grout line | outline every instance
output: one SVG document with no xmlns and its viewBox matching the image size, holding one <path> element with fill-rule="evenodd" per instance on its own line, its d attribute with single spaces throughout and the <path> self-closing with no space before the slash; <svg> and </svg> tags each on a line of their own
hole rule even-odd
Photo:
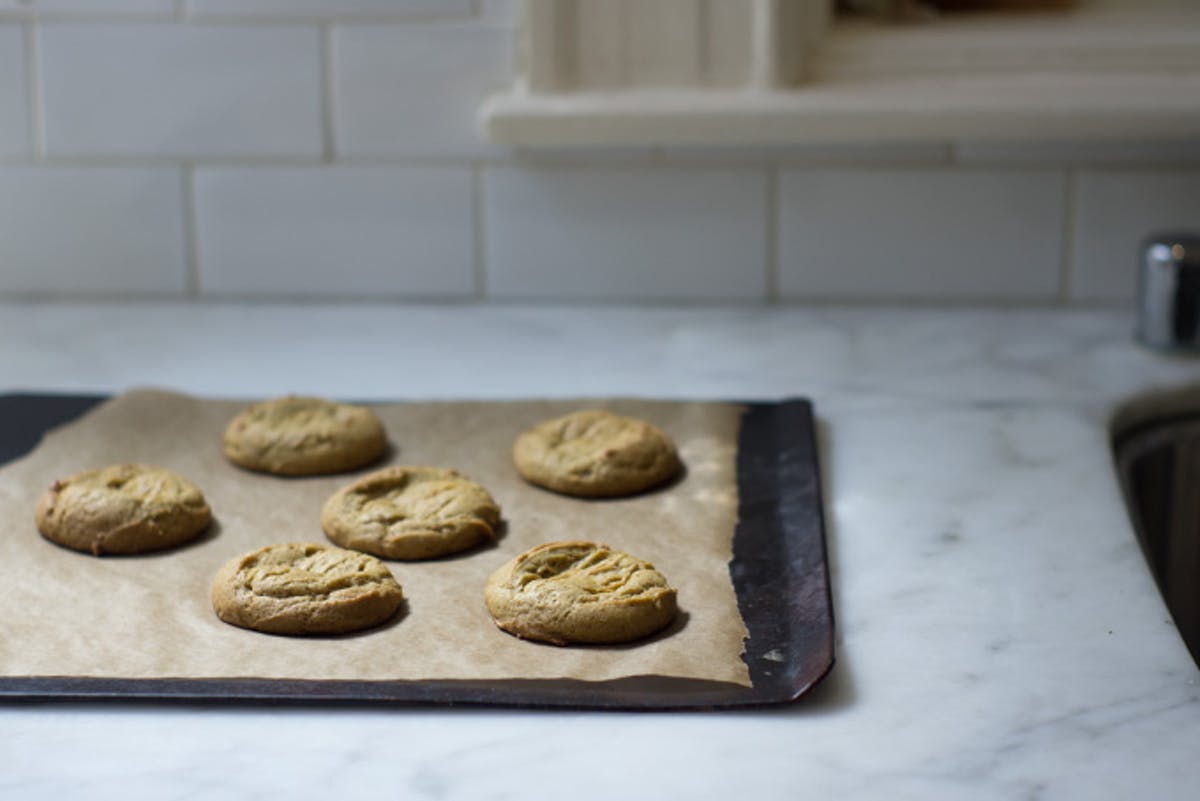
<svg viewBox="0 0 1200 801">
<path fill-rule="evenodd" d="M 739 169 L 746 170 L 777 169 L 848 170 L 862 171 L 909 170 L 946 171 L 962 169 L 974 172 L 1001 173 L 1024 170 L 1082 170 L 1110 172 L 1141 172 L 1164 173 L 1181 171 L 1200 172 L 1200 163 L 1185 159 L 1170 163 L 1094 165 L 1051 163 L 1040 165 L 960 165 L 931 160 L 856 161 L 852 158 L 807 160 L 773 155 L 758 158 L 740 154 L 723 157 L 687 157 L 667 146 L 632 147 L 629 155 L 597 160 L 588 158 L 586 148 L 577 160 L 551 150 L 545 159 L 539 158 L 537 147 L 528 151 L 515 150 L 512 155 L 469 155 L 337 154 L 336 163 L 349 166 L 379 167 L 420 167 L 467 168 L 473 165 L 522 167 L 545 166 L 603 170 L 618 167 L 640 168 L 652 166 L 667 171 L 685 171 L 711 169 Z M 185 162 L 199 166 L 313 166 L 325 163 L 325 155 L 274 155 L 267 153 L 228 155 L 194 153 L 166 154 L 145 154 L 57 153 L 44 159 L 49 163 L 67 166 L 178 166 Z M 0 155 L 0 166 L 30 164 L 29 157 Z"/>
<path fill-rule="evenodd" d="M 0 290 L 0 305 L 37 303 L 50 304 L 128 305 L 165 303 L 195 305 L 336 305 L 381 306 L 394 304 L 457 307 L 478 305 L 478 300 L 468 295 L 413 293 L 362 294 L 277 292 L 273 293 L 236 292 L 205 292 L 193 298 L 181 292 L 95 291 Z M 1057 302 L 1014 296 L 972 296 L 948 298 L 923 295 L 888 297 L 868 297 L 840 294 L 821 294 L 783 301 L 781 305 L 799 309 L 825 309 L 832 305 L 855 309 L 892 309 L 967 310 L 1062 311 Z M 598 298 L 561 296 L 546 298 L 524 296 L 488 299 L 488 305 L 499 308 L 516 306 L 561 307 L 725 309 L 764 308 L 762 301 L 715 299 L 686 299 Z M 1072 310 L 1125 310 L 1127 303 L 1110 300 L 1085 300 L 1075 305 Z"/>
<path fill-rule="evenodd" d="M 235 13 L 195 14 L 187 0 L 177 0 L 171 11 L 159 12 L 118 11 L 108 12 L 68 11 L 0 11 L 0 24 L 29 22 L 64 23 L 74 24 L 165 23 L 184 21 L 197 24 L 210 24 L 216 26 L 241 26 L 309 25 L 321 23 L 336 23 L 367 25 L 397 23 L 428 24 L 472 22 L 475 18 L 472 14 L 426 13 L 394 13 L 352 14 L 348 15 L 324 14 L 239 15 Z"/>
<path fill-rule="evenodd" d="M 778 303 L 780 299 L 779 286 L 780 282 L 779 277 L 780 268 L 778 254 L 778 187 L 779 181 L 777 168 L 769 167 L 765 171 L 765 242 L 766 274 L 765 301 L 771 304 Z"/>
<path fill-rule="evenodd" d="M 183 153 L 175 155 L 158 154 L 138 155 L 74 154 L 58 154 L 48 160 L 62 166 L 178 166 L 185 162 L 200 167 L 257 167 L 318 166 L 324 163 L 323 155 L 208 155 L 192 153 Z M 517 167 L 536 166 L 561 166 L 573 168 L 604 170 L 614 166 L 643 167 L 652 164 L 649 156 L 613 161 L 578 161 L 550 159 L 544 161 L 506 156 L 419 156 L 353 155 L 339 154 L 336 159 L 338 165 L 381 168 L 429 167 L 469 169 L 472 165 Z M 31 162 L 28 157 L 0 156 L 0 165 L 23 165 Z M 694 169 L 697 165 L 663 164 L 664 169 L 683 171 Z M 763 165 L 741 165 L 749 170 Z"/>
<path fill-rule="evenodd" d="M 38 22 L 53 24 L 59 23 L 70 24 L 87 24 L 154 23 L 170 22 L 177 19 L 176 9 L 166 12 L 139 12 L 135 11 L 91 12 L 53 12 L 28 10 L 12 12 L 0 11 L 0 24 L 16 24 Z"/>
<path fill-rule="evenodd" d="M 941 165 L 924 163 L 861 163 L 803 162 L 735 159 L 725 160 L 686 160 L 666 155 L 662 147 L 645 147 L 626 157 L 619 155 L 609 158 L 593 159 L 581 154 L 577 160 L 555 154 L 541 159 L 535 150 L 513 156 L 426 156 L 337 154 L 335 162 L 342 165 L 384 168 L 391 167 L 419 167 L 466 168 L 476 164 L 487 166 L 532 167 L 550 166 L 586 170 L 656 167 L 666 172 L 702 170 L 820 169 L 843 170 L 940 169 Z M 185 162 L 201 166 L 316 166 L 327 162 L 324 152 L 314 155 L 207 155 L 194 153 L 168 154 L 59 154 L 45 158 L 50 162 L 67 166 L 178 166 Z M 18 156 L 0 156 L 0 165 L 26 164 L 30 159 Z M 1194 169 L 1189 164 L 1169 166 L 1169 170 Z M 1126 169 L 1142 171 L 1146 168 L 1131 167 Z"/>
<path fill-rule="evenodd" d="M 41 52 L 39 31 L 37 22 L 29 22 L 24 28 L 27 106 L 30 145 L 34 162 L 40 163 L 46 160 L 46 151 L 43 90 L 42 85 Z"/>
<path fill-rule="evenodd" d="M 207 157 L 181 154 L 176 156 L 154 155 L 67 155 L 42 158 L 45 163 L 54 165 L 80 167 L 177 167 L 185 163 L 191 163 L 200 166 L 310 166 L 322 163 L 320 157 L 296 156 Z M 0 157 L 0 165 L 15 165 L 28 164 L 30 159 Z M 403 165 L 428 166 L 419 162 L 404 162 Z M 380 162 L 379 166 L 388 166 Z"/>
<path fill-rule="evenodd" d="M 185 293 L 187 297 L 194 298 L 200 294 L 199 260 L 197 242 L 194 181 L 195 166 L 189 163 L 182 165 L 180 174 L 181 194 L 181 206 L 183 218 L 183 239 L 185 263 Z"/>
<path fill-rule="evenodd" d="M 1059 302 L 1066 305 L 1071 303 L 1071 297 L 1077 214 L 1077 171 L 1071 167 L 1064 171 L 1064 196 L 1063 233 L 1059 285 Z"/>
<path fill-rule="evenodd" d="M 23 304 L 27 303 L 109 305 L 170 303 L 177 304 L 206 304 L 210 305 L 233 304 L 260 305 L 266 304 L 287 305 L 347 305 L 378 306 L 391 304 L 457 306 L 475 305 L 476 301 L 469 296 L 429 293 L 346 294 L 334 293 L 319 293 L 309 294 L 290 292 L 262 293 L 248 292 L 205 292 L 194 297 L 181 292 L 101 291 L 18 291 L 0 290 L 0 304 Z"/>
<path fill-rule="evenodd" d="M 473 246 L 473 264 L 475 288 L 474 299 L 483 302 L 488 296 L 485 237 L 486 237 L 486 222 L 484 212 L 484 168 L 478 164 L 472 164 L 472 224 Z"/>
<path fill-rule="evenodd" d="M 335 126 L 336 99 L 335 92 L 335 45 L 334 28 L 332 24 L 322 24 L 319 29 L 320 41 L 320 102 L 322 149 L 322 160 L 326 163 L 330 163 L 334 160 L 336 153 Z"/>
<path fill-rule="evenodd" d="M 938 163 L 898 162 L 865 163 L 774 160 L 751 160 L 740 158 L 687 160 L 668 155 L 663 147 L 639 148 L 637 154 L 591 159 L 585 154 L 576 159 L 556 154 L 541 159 L 535 151 L 514 151 L 514 155 L 446 156 L 424 155 L 363 155 L 336 153 L 332 162 L 323 149 L 313 155 L 206 155 L 202 153 L 158 154 L 96 154 L 46 153 L 41 93 L 30 100 L 39 113 L 31 112 L 30 129 L 36 150 L 33 155 L 0 155 L 0 167 L 40 165 L 71 167 L 178 167 L 185 163 L 198 167 L 264 168 L 271 167 L 314 167 L 332 163 L 340 166 L 385 169 L 425 168 L 466 169 L 473 167 L 551 168 L 591 171 L 650 169 L 666 173 L 714 170 L 851 170 L 864 172 L 893 170 L 942 171 L 945 167 Z M 974 172 L 1003 173 L 1025 169 L 1118 172 L 1176 173 L 1180 170 L 1200 174 L 1200 166 L 1188 161 L 1176 164 L 1103 166 L 1047 165 L 1035 168 L 1015 167 L 1009 168 L 969 167 Z"/>
</svg>

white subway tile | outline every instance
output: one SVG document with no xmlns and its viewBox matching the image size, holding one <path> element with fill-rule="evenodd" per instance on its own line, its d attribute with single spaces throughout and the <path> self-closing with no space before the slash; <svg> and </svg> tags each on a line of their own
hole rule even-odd
<svg viewBox="0 0 1200 801">
<path fill-rule="evenodd" d="M 195 174 L 196 239 L 202 291 L 222 294 L 336 296 L 468 296 L 474 293 L 472 180 L 468 168 L 267 167 L 263 168 L 201 168 Z"/>
<path fill-rule="evenodd" d="M 663 300 L 743 301 L 760 300 L 766 296 L 765 176 L 760 170 L 706 170 L 497 167 L 485 175 L 484 227 L 488 293 L 506 299 Z"/>
<path fill-rule="evenodd" d="M 125 294 L 182 292 L 186 286 L 181 183 L 177 168 L 75 168 L 33 166 L 0 168 L 0 292 L 70 292 Z"/>
<path fill-rule="evenodd" d="M 0 0 L 0 11 L 20 11 L 34 14 L 45 13 L 80 12 L 84 13 L 157 14 L 173 14 L 175 10 L 175 0 Z"/>
<path fill-rule="evenodd" d="M 778 233 L 781 295 L 787 298 L 842 297 L 855 299 L 1002 300 L 1040 301 L 1056 299 L 1060 288 L 1064 214 L 1064 177 L 1053 171 L 989 171 L 934 169 L 839 169 L 785 170 L 780 174 Z"/>
<path fill-rule="evenodd" d="M 338 27 L 335 40 L 336 84 L 335 144 L 339 155 L 360 156 L 472 156 L 505 153 L 504 149 L 486 144 L 479 131 L 478 107 L 487 96 L 508 86 L 511 76 L 513 29 L 501 26 L 474 24 L 430 24 L 426 25 L 386 25 Z"/>
<path fill-rule="evenodd" d="M 20 26 L 0 25 L 0 156 L 27 155 L 30 151 L 27 88 L 27 78 L 25 64 L 24 33 Z"/>
<path fill-rule="evenodd" d="M 1165 230 L 1200 232 L 1200 170 L 1184 171 L 1084 171 L 1077 175 L 1075 189 L 1076 210 L 1071 251 L 1070 299 L 1083 302 L 1132 302 L 1136 294 L 1139 246 L 1145 236 Z"/>
<path fill-rule="evenodd" d="M 481 0 L 481 17 L 485 20 L 514 27 L 520 22 L 521 14 L 521 0 Z"/>
<path fill-rule="evenodd" d="M 47 150 L 51 156 L 69 155 L 172 156 L 317 156 L 321 155 L 320 44 L 316 26 L 249 27 L 133 23 L 127 24 L 46 24 L 40 28 Z"/>
<path fill-rule="evenodd" d="M 190 0 L 192 14 L 201 17 L 210 14 L 228 16 L 268 18 L 324 17 L 351 18 L 358 16 L 382 17 L 389 16 L 466 16 L 473 12 L 473 0 Z"/>
</svg>

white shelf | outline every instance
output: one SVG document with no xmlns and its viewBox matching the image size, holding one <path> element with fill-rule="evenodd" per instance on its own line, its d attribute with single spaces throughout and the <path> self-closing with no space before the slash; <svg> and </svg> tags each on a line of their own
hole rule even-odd
<svg viewBox="0 0 1200 801">
<path fill-rule="evenodd" d="M 577 81 L 518 82 L 508 93 L 490 98 L 480 112 L 487 136 L 497 142 L 516 146 L 729 145 L 972 140 L 1007 141 L 1034 140 L 1172 139 L 1200 137 L 1200 8 L 1092 2 L 1070 13 L 1031 15 L 963 15 L 908 26 L 855 20 L 834 23 L 819 46 L 809 50 L 802 81 L 754 81 L 738 86 L 704 84 L 705 70 L 669 89 L 627 74 L 620 85 L 599 86 L 576 67 L 565 71 Z M 570 38 L 556 56 L 573 64 L 575 39 Z M 767 9 L 787 8 L 789 0 L 761 0 Z M 623 47 L 618 36 L 606 44 L 619 54 Z M 712 35 L 730 36 L 737 28 L 727 26 Z M 775 18 L 763 12 L 757 17 L 772 23 Z M 549 32 L 542 37 L 557 44 Z"/>
<path fill-rule="evenodd" d="M 1149 74 L 1004 74 L 955 77 L 913 76 L 890 79 L 847 79 L 785 91 L 630 90 L 560 94 L 510 94 L 491 97 L 481 111 L 487 135 L 496 142 L 519 146 L 789 144 L 868 141 L 1036 140 L 1171 139 L 1200 137 L 1200 72 L 1164 72 Z"/>
</svg>

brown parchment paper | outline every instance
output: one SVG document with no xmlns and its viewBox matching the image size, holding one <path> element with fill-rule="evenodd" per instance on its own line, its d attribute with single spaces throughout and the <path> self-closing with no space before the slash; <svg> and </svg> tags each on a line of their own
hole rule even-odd
<svg viewBox="0 0 1200 801">
<path fill-rule="evenodd" d="M 209 598 L 212 576 L 234 555 L 277 541 L 327 542 L 319 525 L 320 508 L 331 493 L 361 473 L 288 480 L 246 472 L 226 462 L 220 450 L 221 432 L 244 402 L 204 400 L 159 391 L 135 391 L 108 401 L 81 419 L 50 432 L 31 454 L 0 469 L 0 677 L 56 676 L 123 678 L 244 678 L 390 680 L 614 679 L 645 674 L 751 685 L 741 654 L 745 635 L 728 569 L 737 510 L 735 463 L 740 407 L 729 404 L 618 400 L 576 401 L 407 403 L 375 405 L 394 446 L 383 464 L 429 464 L 456 468 L 488 487 L 502 507 L 506 527 L 496 544 L 434 562 L 387 562 L 404 589 L 408 605 L 394 621 L 378 629 L 340 637 L 290 638 L 237 629 L 215 618 Z M 486 578 L 505 560 L 541 542 L 568 538 L 593 539 L 652 561 L 679 590 L 680 617 L 665 633 L 637 645 L 565 648 L 519 641 L 494 627 L 481 600 Z M 55 546 L 38 535 L 32 518 L 38 497 L 54 479 L 93 467 L 133 460 L 174 469 L 200 485 L 214 511 L 215 525 L 200 541 L 170 551 L 142 556 L 97 558 Z M 543 419 L 596 404 L 652 421 L 674 436 L 688 471 L 683 479 L 667 488 L 630 499 L 587 501 L 560 496 L 526 485 L 511 466 L 510 446 L 517 433 Z"/>
</svg>

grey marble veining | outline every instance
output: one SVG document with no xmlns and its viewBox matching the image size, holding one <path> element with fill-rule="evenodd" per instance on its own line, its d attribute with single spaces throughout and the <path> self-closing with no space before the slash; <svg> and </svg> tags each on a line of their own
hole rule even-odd
<svg viewBox="0 0 1200 801">
<path fill-rule="evenodd" d="M 628 395 L 709 398 L 811 396 L 820 417 L 838 647 L 836 672 L 806 700 L 787 708 L 705 714 L 595 714 L 462 709 L 408 710 L 56 705 L 0 706 L 0 796 L 174 799 L 325 795 L 449 799 L 526 799 L 540 787 L 569 787 L 572 799 L 636 797 L 922 799 L 1191 799 L 1200 778 L 1200 673 L 1183 647 L 1142 559 L 1119 495 L 1105 430 L 1114 405 L 1146 389 L 1200 383 L 1200 363 L 1148 353 L 1131 343 L 1131 316 L 1117 311 L 845 309 L 728 309 L 130 305 L 66 306 L 0 305 L 0 390 L 117 390 L 148 384 L 208 395 L 261 395 L 300 390 L 364 398 L 415 398 Z"/>
</svg>

